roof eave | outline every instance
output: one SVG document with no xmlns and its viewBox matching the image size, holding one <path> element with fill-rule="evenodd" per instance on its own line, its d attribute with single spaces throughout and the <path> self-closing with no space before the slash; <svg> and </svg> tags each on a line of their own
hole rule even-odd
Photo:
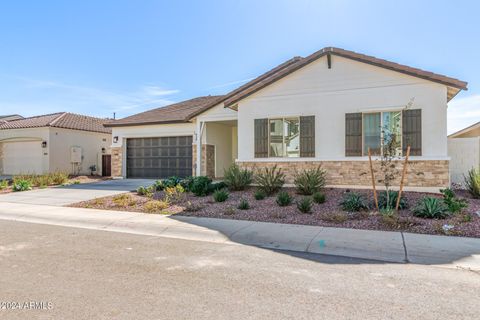
<svg viewBox="0 0 480 320">
<path fill-rule="evenodd" d="M 189 123 L 189 119 L 183 119 L 185 120 L 181 120 L 161 121 L 156 121 L 142 122 L 122 123 L 116 123 L 104 124 L 105 127 L 118 127 L 137 126 L 149 125 L 164 124 L 168 124 L 185 123 Z"/>
</svg>

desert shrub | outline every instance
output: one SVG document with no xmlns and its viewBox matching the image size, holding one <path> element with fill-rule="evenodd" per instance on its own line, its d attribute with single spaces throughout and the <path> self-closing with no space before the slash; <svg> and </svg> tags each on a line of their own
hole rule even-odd
<svg viewBox="0 0 480 320">
<path fill-rule="evenodd" d="M 190 192 L 191 191 L 191 187 L 195 178 L 191 176 L 185 178 L 180 180 L 179 184 L 183 187 L 186 192 Z"/>
<path fill-rule="evenodd" d="M 206 176 L 197 176 L 199 177 L 194 177 L 191 182 L 190 189 L 191 192 L 197 196 L 205 196 L 209 194 L 211 189 L 210 184 L 211 186 L 212 180 L 212 179 Z"/>
<path fill-rule="evenodd" d="M 156 191 L 162 191 L 164 189 L 164 185 L 162 181 L 163 180 L 156 180 L 153 184 L 153 189 L 154 187 Z"/>
<path fill-rule="evenodd" d="M 67 182 L 69 177 L 67 173 L 63 172 L 55 172 L 50 174 L 52 184 L 56 185 L 60 185 Z"/>
<path fill-rule="evenodd" d="M 449 188 L 448 188 L 440 190 L 440 191 L 443 195 L 443 201 L 448 208 L 448 211 L 452 213 L 458 213 L 462 211 L 464 209 L 468 207 L 468 201 L 465 199 L 461 198 L 457 198 L 453 190 Z"/>
<path fill-rule="evenodd" d="M 254 198 L 257 200 L 261 200 L 265 199 L 266 195 L 264 191 L 260 190 L 256 190 L 254 194 Z"/>
<path fill-rule="evenodd" d="M 324 193 L 319 192 L 315 192 L 312 197 L 314 202 L 318 204 L 321 204 L 325 202 L 326 201 L 326 197 Z"/>
<path fill-rule="evenodd" d="M 253 172 L 247 169 L 242 169 L 236 164 L 232 164 L 229 168 L 224 171 L 224 181 L 229 189 L 234 191 L 243 190 L 252 183 L 253 179 Z"/>
<path fill-rule="evenodd" d="M 279 192 L 276 199 L 276 203 L 280 206 L 287 206 L 291 204 L 293 199 L 292 198 L 290 194 L 288 192 L 282 191 L 283 192 Z"/>
<path fill-rule="evenodd" d="M 320 191 L 325 186 L 326 182 L 326 171 L 319 166 L 314 169 L 306 169 L 300 172 L 296 172 L 294 175 L 294 183 L 297 189 L 297 192 L 304 195 L 311 195 L 316 192 Z"/>
<path fill-rule="evenodd" d="M 132 206 L 136 205 L 136 200 L 132 198 L 132 197 L 130 194 L 126 193 L 118 195 L 117 195 L 112 198 L 112 201 L 116 206 L 121 207 L 125 207 Z"/>
<path fill-rule="evenodd" d="M 248 210 L 250 207 L 248 200 L 244 198 L 242 198 L 239 203 L 237 207 L 238 209 L 243 210 Z"/>
<path fill-rule="evenodd" d="M 467 176 L 464 176 L 464 180 L 466 188 L 471 195 L 475 198 L 480 198 L 480 170 L 475 170 L 477 169 L 473 168 L 472 169 L 468 171 Z"/>
<path fill-rule="evenodd" d="M 209 185 L 208 189 L 208 193 L 212 193 L 218 190 L 225 189 L 227 188 L 227 185 L 222 181 L 218 182 L 214 182 Z"/>
<path fill-rule="evenodd" d="M 234 215 L 236 213 L 236 209 L 232 206 L 227 206 L 225 209 L 223 214 L 226 215 L 231 216 L 229 215 Z"/>
<path fill-rule="evenodd" d="M 267 168 L 261 169 L 256 173 L 255 177 L 255 181 L 258 185 L 258 188 L 263 191 L 268 195 L 272 195 L 281 189 L 285 182 L 285 176 L 282 172 L 281 169 L 277 169 L 277 164 L 271 168 Z"/>
<path fill-rule="evenodd" d="M 105 199 L 103 198 L 96 198 L 92 200 L 92 203 L 96 206 L 101 206 L 105 204 Z"/>
<path fill-rule="evenodd" d="M 160 200 L 150 200 L 144 204 L 144 208 L 146 212 L 151 213 L 156 213 L 161 212 L 169 207 L 170 204 L 168 202 Z"/>
<path fill-rule="evenodd" d="M 392 209 L 390 209 L 390 213 L 386 214 L 384 213 L 380 215 L 380 223 L 391 229 L 402 230 L 408 229 L 409 228 L 417 224 L 415 221 L 408 217 L 404 217 L 400 216 Z"/>
<path fill-rule="evenodd" d="M 2 190 L 8 188 L 9 184 L 9 181 L 5 179 L 4 180 L 0 180 L 0 190 Z"/>
<path fill-rule="evenodd" d="M 23 191 L 31 190 L 32 188 L 32 186 L 31 181 L 27 180 L 17 180 L 13 185 L 12 190 L 16 192 Z"/>
<path fill-rule="evenodd" d="M 398 191 L 389 190 L 389 191 L 381 191 L 378 197 L 378 203 L 379 209 L 392 209 L 396 208 L 396 205 L 399 193 Z M 403 209 L 407 208 L 407 202 L 405 198 L 401 197 L 399 205 L 399 209 Z"/>
<path fill-rule="evenodd" d="M 181 201 L 185 196 L 185 191 L 183 187 L 179 184 L 176 185 L 172 187 L 166 187 L 165 190 L 165 201 L 173 203 L 177 203 Z"/>
<path fill-rule="evenodd" d="M 343 195 L 342 199 L 339 203 L 343 210 L 349 212 L 354 212 L 359 211 L 365 209 L 369 208 L 368 207 L 365 200 L 363 196 L 355 192 L 348 192 Z"/>
<path fill-rule="evenodd" d="M 321 219 L 328 222 L 337 223 L 342 223 L 348 220 L 348 216 L 345 212 L 339 211 L 335 211 L 324 215 L 322 215 Z"/>
<path fill-rule="evenodd" d="M 445 218 L 449 216 L 448 208 L 441 199 L 430 197 L 424 197 L 418 201 L 413 211 L 414 215 L 418 217 L 424 218 L 435 219 L 441 219 Z"/>
<path fill-rule="evenodd" d="M 82 182 L 79 180 L 73 180 L 72 184 L 73 183 L 75 185 L 79 184 Z"/>
<path fill-rule="evenodd" d="M 185 209 L 183 209 L 187 212 L 195 212 L 200 210 L 204 208 L 203 207 L 202 205 L 197 203 L 193 203 L 189 201 L 188 201 L 185 206 Z"/>
<path fill-rule="evenodd" d="M 138 187 L 136 191 L 138 195 L 145 196 L 149 198 L 152 198 L 155 191 L 155 185 L 154 187 L 153 185 L 148 187 L 142 186 Z"/>
<path fill-rule="evenodd" d="M 170 188 L 175 187 L 180 184 L 181 184 L 182 179 L 179 177 L 175 176 L 171 176 L 171 177 L 164 179 L 161 180 L 162 185 L 164 188 Z"/>
<path fill-rule="evenodd" d="M 313 206 L 313 200 L 310 198 L 312 197 L 304 197 L 297 201 L 297 208 L 300 212 L 305 213 L 310 213 Z"/>
<path fill-rule="evenodd" d="M 229 196 L 229 194 L 226 190 L 222 189 L 223 190 L 216 190 L 213 194 L 213 198 L 215 201 L 216 202 L 223 202 L 227 200 Z"/>
</svg>

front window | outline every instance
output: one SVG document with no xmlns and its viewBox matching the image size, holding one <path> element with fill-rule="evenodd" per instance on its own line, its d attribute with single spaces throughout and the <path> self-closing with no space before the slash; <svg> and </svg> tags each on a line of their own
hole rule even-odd
<svg viewBox="0 0 480 320">
<path fill-rule="evenodd" d="M 300 153 L 300 148 L 299 141 L 300 143 L 299 130 L 299 118 L 283 118 L 279 119 L 269 119 L 269 138 L 270 144 L 269 153 L 269 157 L 299 157 Z"/>
<path fill-rule="evenodd" d="M 370 148 L 372 155 L 380 155 L 390 138 L 394 141 L 392 146 L 394 155 L 401 156 L 402 154 L 402 132 L 401 127 L 402 119 L 402 115 L 401 111 L 395 111 L 391 112 L 385 112 L 369 113 L 363 114 L 363 154 L 368 156 L 368 149 Z"/>
</svg>

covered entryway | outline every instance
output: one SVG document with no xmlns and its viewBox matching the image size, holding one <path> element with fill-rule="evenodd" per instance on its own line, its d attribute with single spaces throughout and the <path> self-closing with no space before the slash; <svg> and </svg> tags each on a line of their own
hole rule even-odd
<svg viewBox="0 0 480 320">
<path fill-rule="evenodd" d="M 10 142 L 2 142 L 3 147 L 2 154 L 3 174 L 7 175 L 28 174 L 41 174 L 44 172 L 43 163 L 43 156 L 42 141 L 12 141 Z"/>
<path fill-rule="evenodd" d="M 164 178 L 172 176 L 186 177 L 192 175 L 192 136 L 173 136 L 171 137 L 133 138 L 128 138 L 126 145 L 127 156 L 126 159 L 126 174 L 127 178 Z"/>
</svg>

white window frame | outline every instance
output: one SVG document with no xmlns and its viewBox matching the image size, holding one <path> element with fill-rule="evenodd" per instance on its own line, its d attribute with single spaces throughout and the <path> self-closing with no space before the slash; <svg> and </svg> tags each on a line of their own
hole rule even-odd
<svg viewBox="0 0 480 320">
<path fill-rule="evenodd" d="M 286 119 L 294 119 L 298 120 L 299 128 L 299 135 L 300 133 L 300 116 L 288 116 L 286 117 L 281 117 L 267 118 L 268 120 L 268 158 L 300 158 L 300 140 L 299 143 L 299 153 L 298 157 L 288 157 L 288 155 L 282 156 L 272 156 L 270 155 L 271 143 L 271 130 L 270 121 L 273 120 L 282 120 L 282 124 L 284 124 Z M 282 144 L 285 148 L 285 137 L 283 127 L 282 128 Z M 285 149 L 285 154 L 287 154 Z"/>
<path fill-rule="evenodd" d="M 380 128 L 384 127 L 383 118 L 383 113 L 398 112 L 400 112 L 400 145 L 402 156 L 403 154 L 403 133 L 402 135 L 403 129 L 403 114 L 402 110 L 388 110 L 376 111 L 362 112 L 362 156 L 368 156 L 368 151 L 365 155 L 364 150 L 364 144 L 365 146 L 364 137 L 364 115 L 371 114 L 380 114 Z M 381 129 L 380 135 L 380 151 L 382 155 L 383 153 L 383 147 L 384 147 L 383 143 L 384 139 L 383 134 L 383 130 Z"/>
</svg>

